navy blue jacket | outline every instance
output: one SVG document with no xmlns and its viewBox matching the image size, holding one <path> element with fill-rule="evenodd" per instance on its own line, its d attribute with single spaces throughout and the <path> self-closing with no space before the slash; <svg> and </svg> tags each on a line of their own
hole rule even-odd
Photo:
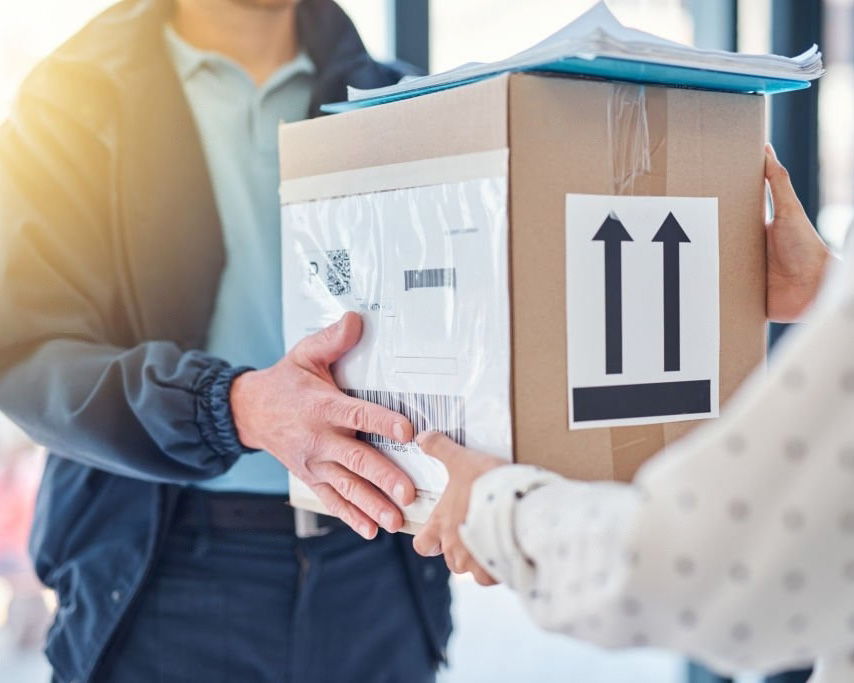
<svg viewBox="0 0 854 683">
<path fill-rule="evenodd" d="M 197 130 L 162 40 L 162 27 L 172 10 L 171 0 L 125 0 L 102 14 L 34 70 L 23 86 L 9 119 L 0 129 L 0 408 L 50 451 L 37 505 L 30 548 L 39 578 L 58 593 L 59 609 L 46 646 L 58 681 L 87 680 L 151 568 L 181 485 L 223 474 L 245 450 L 237 438 L 226 397 L 236 370 L 203 350 L 225 256 L 219 220 Z M 348 17 L 330 0 L 303 0 L 298 15 L 299 38 L 318 69 L 310 113 L 316 116 L 322 103 L 346 98 L 346 84 L 369 88 L 396 82 L 401 72 L 371 60 Z M 413 554 L 409 537 L 400 537 L 400 548 L 438 660 L 450 629 L 446 572 L 441 559 L 425 560 Z"/>
</svg>

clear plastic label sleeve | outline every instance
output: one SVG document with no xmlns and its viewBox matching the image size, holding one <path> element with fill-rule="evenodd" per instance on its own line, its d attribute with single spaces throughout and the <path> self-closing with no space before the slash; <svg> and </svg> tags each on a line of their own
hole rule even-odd
<svg viewBox="0 0 854 683">
<path fill-rule="evenodd" d="M 508 279 L 508 202 L 507 149 L 492 152 L 339 173 L 282 183 L 282 245 L 284 336 L 287 351 L 305 337 L 338 320 L 348 310 L 362 314 L 363 338 L 334 368 L 335 382 L 347 394 L 388 407 L 409 417 L 417 432 L 438 429 L 464 445 L 512 458 L 510 399 L 510 325 Z M 436 499 L 448 479 L 443 465 L 422 453 L 414 443 L 400 444 L 369 434 L 360 436 L 384 453 L 411 476 L 422 497 Z"/>
</svg>

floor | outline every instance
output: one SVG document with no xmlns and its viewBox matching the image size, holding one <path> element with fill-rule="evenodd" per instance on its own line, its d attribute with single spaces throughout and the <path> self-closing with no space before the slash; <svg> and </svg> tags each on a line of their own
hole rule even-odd
<svg viewBox="0 0 854 683">
<path fill-rule="evenodd" d="M 440 683 L 499 683 L 504 682 L 571 683 L 684 683 L 685 666 L 682 659 L 666 653 L 652 650 L 637 650 L 620 653 L 609 652 L 559 635 L 544 633 L 533 624 L 512 592 L 501 586 L 482 588 L 469 578 L 461 577 L 454 582 L 455 599 L 454 610 L 456 629 L 449 649 L 450 669 L 440 677 Z"/>
</svg>

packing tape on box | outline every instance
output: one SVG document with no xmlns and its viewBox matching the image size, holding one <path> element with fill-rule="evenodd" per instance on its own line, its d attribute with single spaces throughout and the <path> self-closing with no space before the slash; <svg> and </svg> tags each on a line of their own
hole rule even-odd
<svg viewBox="0 0 854 683">
<path fill-rule="evenodd" d="M 612 165 L 613 194 L 618 195 L 663 195 L 666 191 L 667 157 L 666 143 L 667 123 L 667 89 L 628 84 L 613 84 L 608 103 L 608 144 Z"/>
<path fill-rule="evenodd" d="M 618 195 L 638 195 L 659 196 L 667 194 L 667 89 L 629 84 L 613 84 L 608 103 L 608 144 L 612 165 L 613 194 Z M 665 445 L 665 424 L 625 427 L 614 427 L 609 430 L 613 457 L 614 479 L 626 481 L 631 479 L 651 450 L 660 451 Z"/>
<path fill-rule="evenodd" d="M 651 167 L 651 162 L 649 138 L 649 126 L 645 87 L 626 84 L 616 84 L 612 89 L 607 108 L 609 153 L 612 161 L 612 175 L 614 195 L 633 194 L 634 183 L 638 176 L 649 174 Z"/>
</svg>

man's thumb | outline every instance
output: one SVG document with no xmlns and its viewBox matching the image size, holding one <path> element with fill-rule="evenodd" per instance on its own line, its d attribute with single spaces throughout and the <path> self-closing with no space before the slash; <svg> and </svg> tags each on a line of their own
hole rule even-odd
<svg viewBox="0 0 854 683">
<path fill-rule="evenodd" d="M 362 319 L 357 313 L 347 312 L 339 321 L 302 340 L 293 350 L 300 359 L 311 364 L 328 366 L 340 359 L 343 355 L 357 344 L 361 337 L 362 331 Z"/>
</svg>

